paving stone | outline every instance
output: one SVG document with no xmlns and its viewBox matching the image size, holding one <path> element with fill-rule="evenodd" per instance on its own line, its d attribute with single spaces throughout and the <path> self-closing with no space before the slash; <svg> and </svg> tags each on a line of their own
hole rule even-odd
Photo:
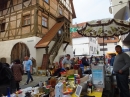
<svg viewBox="0 0 130 97">
<path fill-rule="evenodd" d="M 47 80 L 49 78 L 45 76 L 40 76 L 32 75 L 32 76 L 34 80 L 34 81 L 26 85 L 23 84 L 25 84 L 27 79 L 27 75 L 23 75 L 22 80 L 20 83 L 20 87 L 21 89 L 34 86 L 37 85 L 41 80 L 43 82 Z"/>
</svg>

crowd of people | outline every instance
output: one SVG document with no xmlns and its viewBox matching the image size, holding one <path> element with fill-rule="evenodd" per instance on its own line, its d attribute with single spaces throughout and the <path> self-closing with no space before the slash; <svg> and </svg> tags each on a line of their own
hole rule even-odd
<svg viewBox="0 0 130 97">
<path fill-rule="evenodd" d="M 130 63 L 130 59 L 129 55 L 125 53 L 122 51 L 122 47 L 119 45 L 118 44 L 115 48 L 116 53 L 117 51 L 117 56 L 116 54 L 112 54 L 105 56 L 106 55 L 101 56 L 97 56 L 97 57 L 92 55 L 92 56 L 88 58 L 84 56 L 85 57 L 79 58 L 80 57 L 72 58 L 70 60 L 70 56 L 68 53 L 64 58 L 63 56 L 59 62 L 59 68 L 55 71 L 54 75 L 59 75 L 61 71 L 66 70 L 72 69 L 74 66 L 74 64 L 79 64 L 83 66 L 90 66 L 92 64 L 96 65 L 101 64 L 103 63 L 105 66 L 109 66 L 113 67 L 113 71 L 112 73 L 116 76 L 117 86 L 119 88 L 120 92 L 120 97 L 130 97 L 129 92 L 129 87 L 128 85 L 129 81 L 128 77 L 129 79 L 129 73 Z"/>
<path fill-rule="evenodd" d="M 113 67 L 113 71 L 116 76 L 117 84 L 120 90 L 120 93 L 121 97 L 129 97 L 129 91 L 128 80 L 130 64 L 130 58 L 127 54 L 122 51 L 122 47 L 118 45 L 115 48 L 116 51 L 118 55 L 114 54 L 112 54 L 105 56 L 106 55 L 100 56 L 93 56 L 93 55 L 90 57 L 82 56 L 84 57 L 77 57 L 71 58 L 70 54 L 67 54 L 59 59 L 59 62 L 55 64 L 54 72 L 53 72 L 52 76 L 60 76 L 60 72 L 69 70 L 74 68 L 75 64 L 79 64 L 81 66 L 79 67 L 84 67 L 91 66 L 91 64 L 96 65 L 104 63 L 102 64 L 108 65 Z M 24 61 L 24 66 L 21 65 L 20 63 L 21 63 L 19 59 L 14 60 L 12 65 L 10 65 L 7 63 L 0 63 L 0 97 L 3 93 L 5 96 L 7 89 L 7 87 L 9 87 L 11 88 L 11 92 L 13 92 L 20 89 L 19 84 L 19 83 L 22 79 L 22 75 L 23 75 L 25 71 L 27 74 L 27 79 L 25 83 L 25 85 L 26 85 L 33 81 L 33 78 L 31 74 L 32 72 L 32 60 L 29 59 L 29 56 L 25 56 Z"/>
<path fill-rule="evenodd" d="M 19 84 L 20 82 L 21 80 L 22 82 L 22 76 L 26 70 L 27 76 L 27 80 L 25 84 L 26 85 L 30 82 L 28 81 L 32 82 L 33 80 L 33 78 L 31 74 L 32 72 L 32 62 L 29 58 L 29 56 L 25 56 L 25 58 L 24 58 L 26 62 L 25 65 L 25 69 L 24 66 L 20 63 L 22 62 L 18 59 L 14 60 L 12 65 L 10 65 L 7 63 L 0 63 L 0 97 L 3 95 L 6 95 L 7 93 L 7 87 L 10 87 L 10 92 L 14 92 L 19 90 L 20 88 Z"/>
<path fill-rule="evenodd" d="M 96 65 L 101 64 L 103 64 L 105 61 L 106 66 L 107 65 L 113 66 L 113 64 L 116 54 L 110 54 L 106 56 L 105 55 L 101 56 L 94 56 L 92 55 L 91 57 L 83 56 L 70 58 L 72 57 L 68 54 L 66 54 L 66 55 L 60 58 L 59 63 L 54 64 L 57 65 L 54 67 L 58 67 L 56 69 L 58 69 L 58 71 L 57 70 L 56 71 L 57 73 L 56 72 L 55 75 L 56 75 L 58 73 L 59 74 L 58 72 L 59 71 L 59 72 L 65 70 L 66 68 L 69 69 L 73 69 L 75 64 L 78 64 L 82 67 L 86 67 L 91 65 L 92 64 Z"/>
</svg>

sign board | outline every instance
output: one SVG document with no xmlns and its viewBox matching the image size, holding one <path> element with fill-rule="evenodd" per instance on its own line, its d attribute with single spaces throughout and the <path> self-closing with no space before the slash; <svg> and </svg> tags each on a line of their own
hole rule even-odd
<svg viewBox="0 0 130 97">
<path fill-rule="evenodd" d="M 70 33 L 75 32 L 77 32 L 78 27 L 77 29 L 77 27 L 72 27 L 74 28 L 70 28 Z"/>
<path fill-rule="evenodd" d="M 105 67 L 103 66 L 92 66 L 92 83 L 98 88 L 105 88 Z"/>
<path fill-rule="evenodd" d="M 82 90 L 82 86 L 80 85 L 78 85 L 74 94 L 73 93 L 71 97 L 80 97 L 80 95 Z"/>
</svg>

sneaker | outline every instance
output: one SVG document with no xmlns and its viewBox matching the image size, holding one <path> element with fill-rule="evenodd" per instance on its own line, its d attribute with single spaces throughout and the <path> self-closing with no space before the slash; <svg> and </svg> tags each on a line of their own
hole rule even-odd
<svg viewBox="0 0 130 97">
<path fill-rule="evenodd" d="M 30 83 L 34 81 L 33 80 L 31 81 L 30 82 Z"/>
<path fill-rule="evenodd" d="M 26 85 L 27 85 L 27 83 L 23 84 Z"/>
</svg>

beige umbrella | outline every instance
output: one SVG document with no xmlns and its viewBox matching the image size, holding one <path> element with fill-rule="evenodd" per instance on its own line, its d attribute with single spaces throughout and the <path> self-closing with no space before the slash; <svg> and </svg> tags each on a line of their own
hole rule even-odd
<svg viewBox="0 0 130 97">
<path fill-rule="evenodd" d="M 117 36 L 122 35 L 128 33 L 129 33 L 130 29 L 130 22 L 128 21 L 121 20 L 117 19 L 103 19 L 99 20 L 95 20 L 88 22 L 87 21 L 85 26 L 84 24 L 84 27 L 78 29 L 77 32 L 81 35 L 87 37 L 101 37 L 103 38 L 103 42 L 104 44 L 104 38 L 106 37 Z M 104 45 L 103 44 L 103 49 L 104 49 Z"/>
</svg>

